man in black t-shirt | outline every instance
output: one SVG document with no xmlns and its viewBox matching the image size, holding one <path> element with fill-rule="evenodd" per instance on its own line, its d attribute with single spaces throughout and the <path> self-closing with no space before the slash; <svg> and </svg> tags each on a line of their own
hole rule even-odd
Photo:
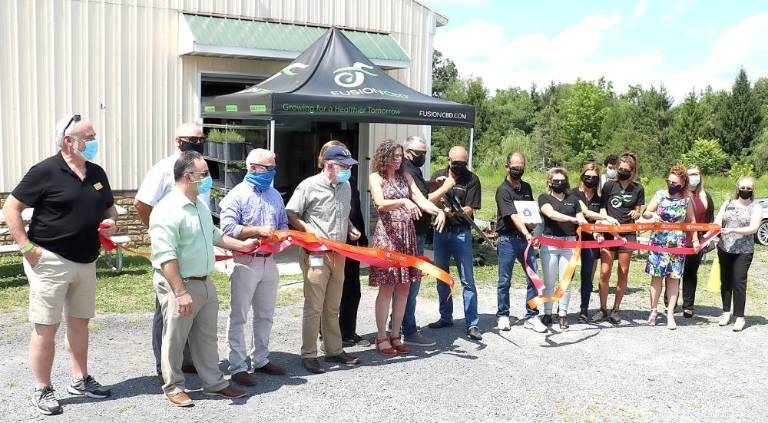
<svg viewBox="0 0 768 423">
<path fill-rule="evenodd" d="M 110 389 L 104 389 L 87 371 L 88 324 L 95 311 L 96 270 L 95 263 L 100 250 L 99 233 L 110 235 L 114 229 L 117 216 L 112 192 L 104 169 L 91 162 L 98 152 L 98 143 L 92 123 L 78 114 L 71 114 L 60 120 L 56 127 L 60 152 L 31 167 L 6 201 L 3 209 L 10 233 L 23 255 L 24 269 L 30 285 L 29 320 L 34 324 L 29 347 L 29 362 L 35 378 L 35 389 L 31 400 L 40 413 L 48 415 L 61 413 L 63 409 L 54 395 L 51 380 L 51 369 L 53 365 L 56 333 L 62 318 L 62 313 L 66 313 L 67 338 L 71 373 L 73 381 L 66 390 L 72 395 L 105 398 L 111 395 Z M 21 213 L 27 207 L 35 207 L 27 234 L 24 229 Z M 98 229 L 103 222 L 109 229 Z"/>
<path fill-rule="evenodd" d="M 527 263 L 523 254 L 532 238 L 531 232 L 536 226 L 532 224 L 526 225 L 518 214 L 514 201 L 534 201 L 531 185 L 522 180 L 525 168 L 525 158 L 519 151 L 508 154 L 506 167 L 508 173 L 496 192 L 497 214 L 498 218 L 496 229 L 499 236 L 497 243 L 498 261 L 497 320 L 497 326 L 499 330 L 510 330 L 511 324 L 509 317 L 510 301 L 509 292 L 514 263 L 517 259 L 521 266 L 529 266 L 535 273 L 537 270 L 537 254 L 535 248 L 530 248 Z M 525 327 L 540 333 L 546 332 L 546 327 L 539 318 L 539 310 L 528 306 L 528 301 L 536 297 L 538 292 L 530 278 L 526 276 L 527 282 Z"/>
<path fill-rule="evenodd" d="M 439 205 L 441 197 L 455 185 L 455 180 L 451 177 L 447 177 L 434 192 L 430 193 L 428 185 L 423 176 L 421 168 L 426 162 L 427 146 L 423 139 L 417 136 L 409 136 L 406 140 L 404 147 L 404 159 L 403 166 L 406 173 L 410 174 L 421 192 L 425 197 Z M 435 346 L 435 341 L 423 335 L 416 323 L 415 312 L 417 298 L 421 282 L 411 283 L 402 325 L 403 340 L 408 344 L 422 346 Z M 426 239 L 431 229 L 431 214 L 423 213 L 420 219 L 415 222 L 415 229 L 419 256 L 424 255 L 424 250 Z"/>
<path fill-rule="evenodd" d="M 435 232 L 433 240 L 435 264 L 448 272 L 451 256 L 456 262 L 463 289 L 464 312 L 468 336 L 475 341 L 483 338 L 478 326 L 479 320 L 477 309 L 477 291 L 475 285 L 473 271 L 473 254 L 471 225 L 459 216 L 446 207 L 446 224 L 443 232 Z M 481 187 L 479 178 L 467 168 L 468 154 L 465 148 L 456 145 L 449 152 L 449 167 L 435 172 L 431 178 L 437 183 L 443 183 L 447 178 L 455 179 L 455 185 L 445 195 L 453 195 L 466 214 L 472 218 L 474 210 L 481 208 Z M 438 321 L 429 324 L 430 328 L 436 329 L 453 326 L 453 300 L 449 298 L 450 288 L 439 282 L 437 288 L 439 296 L 440 317 Z"/>
</svg>

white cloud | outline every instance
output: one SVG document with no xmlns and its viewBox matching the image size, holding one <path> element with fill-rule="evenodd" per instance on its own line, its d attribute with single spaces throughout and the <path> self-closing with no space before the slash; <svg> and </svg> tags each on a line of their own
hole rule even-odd
<svg viewBox="0 0 768 423">
<path fill-rule="evenodd" d="M 484 20 L 474 20 L 455 28 L 446 27 L 438 29 L 434 47 L 456 63 L 462 76 L 481 76 L 490 90 L 512 87 L 528 88 L 535 82 L 540 88 L 552 82 L 571 82 L 579 78 L 591 80 L 604 76 L 613 83 L 616 91 L 624 93 L 630 84 L 664 85 L 676 101 L 681 101 L 693 87 L 698 91 L 710 85 L 715 89 L 730 89 L 739 66 L 746 66 L 752 80 L 768 71 L 768 63 L 762 59 L 768 52 L 768 12 L 746 18 L 733 27 L 719 33 L 712 27 L 689 31 L 687 35 L 699 38 L 705 37 L 713 40 L 710 53 L 698 63 L 692 63 L 683 69 L 669 69 L 665 64 L 665 55 L 660 48 L 652 47 L 646 50 L 632 51 L 623 56 L 606 57 L 601 51 L 606 41 L 622 23 L 619 13 L 590 16 L 556 34 L 530 33 L 511 35 L 499 24 Z"/>
<path fill-rule="evenodd" d="M 699 2 L 701 0 L 676 0 L 668 11 L 662 14 L 659 19 L 663 22 L 673 22 L 677 20 L 677 18 Z"/>
<path fill-rule="evenodd" d="M 632 14 L 633 16 L 637 18 L 641 18 L 645 16 L 647 12 L 647 0 L 640 0 L 633 9 Z"/>
</svg>

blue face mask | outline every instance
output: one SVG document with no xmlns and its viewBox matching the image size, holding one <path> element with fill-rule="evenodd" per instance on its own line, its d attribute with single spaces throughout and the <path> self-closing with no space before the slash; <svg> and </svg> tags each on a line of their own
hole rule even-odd
<svg viewBox="0 0 768 423">
<path fill-rule="evenodd" d="M 208 193 L 211 189 L 213 184 L 213 181 L 210 175 L 209 175 L 197 182 L 198 184 L 197 189 L 199 194 L 204 194 Z"/>
<path fill-rule="evenodd" d="M 257 172 L 248 172 L 243 180 L 253 185 L 258 191 L 264 191 L 270 187 L 276 173 L 276 171 L 272 170 L 271 171 Z"/>
<path fill-rule="evenodd" d="M 98 141 L 94 139 L 95 140 L 85 141 L 85 149 L 82 151 L 76 149 L 77 153 L 87 161 L 92 161 L 96 156 L 98 152 Z"/>
<path fill-rule="evenodd" d="M 352 174 L 351 169 L 341 169 L 337 172 L 336 179 L 337 183 L 342 183 L 346 182 L 350 179 Z"/>
</svg>

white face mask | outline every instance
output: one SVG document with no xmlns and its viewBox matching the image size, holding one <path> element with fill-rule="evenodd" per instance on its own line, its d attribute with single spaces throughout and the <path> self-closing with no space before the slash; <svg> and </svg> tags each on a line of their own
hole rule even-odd
<svg viewBox="0 0 768 423">
<path fill-rule="evenodd" d="M 700 183 L 701 181 L 700 175 L 689 175 L 689 185 L 693 187 L 697 187 Z"/>
</svg>

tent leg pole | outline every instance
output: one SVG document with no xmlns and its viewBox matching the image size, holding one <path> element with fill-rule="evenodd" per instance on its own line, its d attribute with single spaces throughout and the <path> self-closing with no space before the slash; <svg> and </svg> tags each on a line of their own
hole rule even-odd
<svg viewBox="0 0 768 423">
<path fill-rule="evenodd" d="M 472 169 L 474 145 L 474 128 L 470 128 L 469 153 L 468 166 L 470 170 Z"/>
<path fill-rule="evenodd" d="M 275 139 L 274 141 L 275 135 L 275 122 L 274 120 L 270 120 L 270 133 L 268 147 L 269 151 L 273 152 L 274 154 L 275 148 Z"/>
</svg>

